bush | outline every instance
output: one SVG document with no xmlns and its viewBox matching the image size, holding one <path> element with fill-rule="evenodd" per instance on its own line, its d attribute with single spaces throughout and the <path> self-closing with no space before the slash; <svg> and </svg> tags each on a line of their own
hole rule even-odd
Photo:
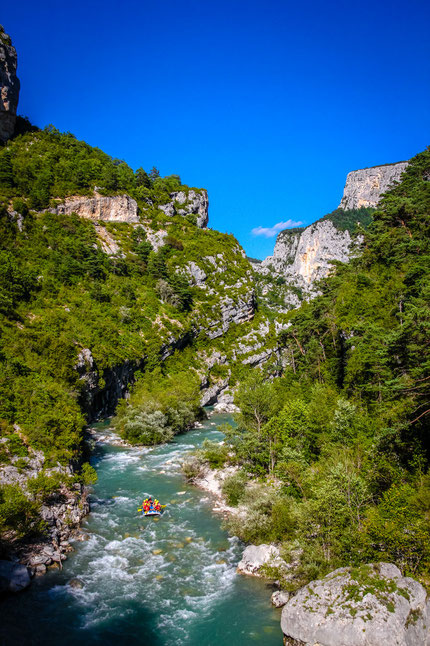
<svg viewBox="0 0 430 646">
<path fill-rule="evenodd" d="M 58 491 L 59 488 L 63 479 L 61 475 L 57 473 L 53 475 L 48 475 L 42 471 L 34 478 L 29 479 L 27 482 L 27 487 L 34 500 L 40 503 L 49 498 L 54 492 Z"/>
<path fill-rule="evenodd" d="M 81 475 L 82 483 L 86 486 L 94 485 L 97 481 L 98 478 L 96 470 L 87 462 L 82 465 L 81 470 Z"/>
<path fill-rule="evenodd" d="M 219 468 L 223 467 L 227 460 L 229 451 L 228 447 L 224 444 L 219 443 L 211 441 L 212 440 L 205 439 L 202 445 L 201 454 L 203 460 L 207 461 L 212 469 Z"/>
<path fill-rule="evenodd" d="M 154 445 L 170 441 L 173 437 L 174 433 L 170 426 L 168 426 L 168 418 L 157 407 L 156 402 L 148 402 L 147 404 L 136 408 L 129 408 L 126 414 L 121 421 L 121 434 L 125 440 L 133 444 L 137 444 Z"/>
<path fill-rule="evenodd" d="M 39 515 L 39 505 L 29 500 L 28 499 L 18 485 L 5 485 L 0 488 L 0 532 L 13 530 L 16 536 L 20 538 L 33 532 L 39 532 L 43 530 L 44 525 Z"/>
<path fill-rule="evenodd" d="M 181 465 L 181 469 L 185 477 L 189 482 L 199 477 L 203 474 L 203 469 L 204 463 L 198 457 L 194 455 L 185 460 Z"/>
<path fill-rule="evenodd" d="M 229 505 L 237 506 L 240 500 L 244 497 L 247 480 L 247 476 L 241 471 L 238 472 L 226 477 L 222 485 L 222 491 Z"/>
</svg>

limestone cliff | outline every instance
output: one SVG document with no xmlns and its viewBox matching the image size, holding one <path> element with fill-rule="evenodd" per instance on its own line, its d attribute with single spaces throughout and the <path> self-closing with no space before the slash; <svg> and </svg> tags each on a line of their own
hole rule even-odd
<svg viewBox="0 0 430 646">
<path fill-rule="evenodd" d="M 20 83 L 16 75 L 17 65 L 17 54 L 10 37 L 5 33 L 3 28 L 0 24 L 0 81 L 1 85 L 0 102 L 0 141 L 6 141 L 12 136 L 15 126 L 17 106 L 19 97 Z"/>
<path fill-rule="evenodd" d="M 344 262 L 348 260 L 352 242 L 349 230 L 342 231 L 337 229 L 329 219 L 315 223 L 300 231 L 295 231 L 291 233 L 287 230 L 280 233 L 276 242 L 273 256 L 268 257 L 261 263 L 263 268 L 272 268 L 277 272 L 282 273 L 287 280 L 295 283 L 307 291 L 316 280 L 321 279 L 329 273 L 331 266 L 331 262 L 335 260 Z"/>
<path fill-rule="evenodd" d="M 138 213 L 138 206 L 136 200 L 127 195 L 105 196 L 95 191 L 93 196 L 86 196 L 76 195 L 67 197 L 54 208 L 49 210 L 55 213 L 69 215 L 74 212 L 80 217 L 97 221 L 124 222 L 131 224 L 138 224 L 140 220 Z M 190 189 L 186 194 L 185 190 L 170 193 L 171 201 L 156 207 L 169 217 L 190 215 L 195 216 L 196 225 L 200 228 L 206 228 L 208 221 L 208 198 L 207 191 Z M 145 211 L 143 207 L 143 215 L 145 218 Z M 151 201 L 150 206 L 154 207 Z"/>
<path fill-rule="evenodd" d="M 354 171 L 348 174 L 341 203 L 337 210 L 307 227 L 281 231 L 277 238 L 273 254 L 254 266 L 260 278 L 284 279 L 289 287 L 298 288 L 306 295 L 312 293 L 314 283 L 329 274 L 333 261 L 346 262 L 362 239 L 360 233 L 371 220 L 370 211 L 376 207 L 381 197 L 393 184 L 399 180 L 408 162 L 397 163 Z M 297 306 L 297 297 L 285 288 L 283 298 L 287 307 Z M 267 293 L 269 288 L 266 284 L 262 289 L 264 297 Z"/>
<path fill-rule="evenodd" d="M 339 207 L 345 210 L 358 209 L 362 207 L 376 207 L 381 196 L 395 183 L 399 181 L 408 163 L 408 161 L 390 164 L 352 171 L 347 176 L 344 192 Z"/>
<path fill-rule="evenodd" d="M 100 195 L 95 193 L 94 197 L 76 196 L 67 197 L 64 202 L 58 205 L 53 211 L 58 214 L 64 214 L 69 215 L 74 212 L 80 217 L 93 220 L 134 223 L 139 223 L 137 204 L 138 203 L 127 195 L 122 195 L 110 197 Z"/>
</svg>

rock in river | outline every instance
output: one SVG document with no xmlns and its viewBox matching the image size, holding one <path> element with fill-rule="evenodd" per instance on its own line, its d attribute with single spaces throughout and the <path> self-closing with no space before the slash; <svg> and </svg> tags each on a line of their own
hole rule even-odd
<svg viewBox="0 0 430 646">
<path fill-rule="evenodd" d="M 0 563 L 0 593 L 7 592 L 18 592 L 24 589 L 30 585 L 30 576 L 27 567 L 19 563 L 14 563 L 16 562 L 2 560 Z"/>
</svg>

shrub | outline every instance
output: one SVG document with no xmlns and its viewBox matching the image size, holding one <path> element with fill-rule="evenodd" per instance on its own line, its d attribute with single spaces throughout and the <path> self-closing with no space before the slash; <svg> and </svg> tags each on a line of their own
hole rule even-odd
<svg viewBox="0 0 430 646">
<path fill-rule="evenodd" d="M 246 475 L 242 471 L 238 471 L 238 472 L 226 477 L 222 485 L 222 491 L 229 505 L 237 506 L 240 501 L 244 496 L 247 479 Z"/>
<path fill-rule="evenodd" d="M 39 516 L 39 505 L 29 500 L 28 499 L 18 485 L 5 485 L 0 488 L 0 532 L 13 530 L 19 539 L 30 533 L 42 531 L 44 525 Z"/>
<path fill-rule="evenodd" d="M 227 446 L 223 444 L 211 441 L 212 440 L 205 439 L 202 445 L 201 454 L 202 458 L 209 463 L 209 465 L 212 469 L 219 468 L 223 467 L 227 460 L 229 451 Z"/>
<path fill-rule="evenodd" d="M 204 464 L 201 459 L 194 455 L 185 460 L 181 465 L 181 469 L 185 477 L 189 482 L 201 476 L 203 472 L 203 468 Z"/>
<path fill-rule="evenodd" d="M 82 483 L 86 486 L 94 485 L 97 481 L 98 478 L 96 470 L 87 462 L 82 465 L 81 470 L 81 475 Z"/>
</svg>

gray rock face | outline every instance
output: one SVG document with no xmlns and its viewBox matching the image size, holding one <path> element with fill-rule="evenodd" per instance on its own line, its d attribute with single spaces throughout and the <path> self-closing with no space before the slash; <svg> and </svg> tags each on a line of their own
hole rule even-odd
<svg viewBox="0 0 430 646">
<path fill-rule="evenodd" d="M 272 605 L 273 605 L 278 608 L 283 607 L 289 600 L 291 596 L 289 592 L 281 590 L 277 590 L 271 595 L 271 599 Z"/>
<path fill-rule="evenodd" d="M 127 195 L 122 195 L 109 197 L 96 194 L 92 197 L 78 196 L 68 197 L 52 211 L 56 213 L 68 215 L 75 213 L 80 217 L 94 220 L 134 223 L 139 223 L 139 219 L 137 209 L 137 202 L 132 198 Z"/>
<path fill-rule="evenodd" d="M 255 294 L 253 288 L 240 296 L 235 300 L 229 297 L 225 297 L 220 304 L 220 316 L 213 320 L 209 321 L 206 330 L 207 335 L 209 339 L 214 339 L 219 337 L 226 333 L 232 323 L 238 324 L 252 320 L 255 310 Z"/>
<path fill-rule="evenodd" d="M 157 207 L 170 217 L 177 215 L 183 216 L 195 214 L 198 228 L 206 228 L 208 221 L 208 208 L 209 204 L 207 190 L 196 191 L 192 189 L 186 193 L 183 191 L 177 191 L 170 194 L 172 201 Z"/>
<path fill-rule="evenodd" d="M 327 575 L 324 579 L 312 582 L 303 588 L 287 602 L 282 611 L 281 625 L 287 646 L 382 646 L 427 646 L 430 642 L 430 608 L 425 589 L 416 581 L 408 577 L 403 577 L 397 567 L 390 564 L 381 563 L 365 567 L 365 578 L 354 578 L 350 568 L 341 568 Z M 378 580 L 378 587 L 372 584 Z"/>
<path fill-rule="evenodd" d="M 261 568 L 266 565 L 283 568 L 287 566 L 286 562 L 281 558 L 279 550 L 275 545 L 266 544 L 262 544 L 257 546 L 253 545 L 246 547 L 242 555 L 242 558 L 237 567 L 238 573 L 260 577 L 260 576 L 264 576 L 261 572 Z"/>
<path fill-rule="evenodd" d="M 276 242 L 273 255 L 265 259 L 261 264 L 263 268 L 272 268 L 290 282 L 295 283 L 304 290 L 309 290 L 314 282 L 326 276 L 332 267 L 331 261 L 335 260 L 344 262 L 348 261 L 352 248 L 352 240 L 348 231 L 339 231 L 330 220 L 324 220 L 311 225 L 301 231 L 290 233 L 286 230 L 279 234 Z"/>
<path fill-rule="evenodd" d="M 19 98 L 20 82 L 16 75 L 17 65 L 17 54 L 10 38 L 4 31 L 3 27 L 0 24 L 0 82 L 1 86 L 0 95 L 0 141 L 4 142 L 10 138 L 14 132 L 18 102 Z"/>
<path fill-rule="evenodd" d="M 0 593 L 11 592 L 15 593 L 21 591 L 30 585 L 30 576 L 27 567 L 21 564 L 10 561 L 1 560 L 0 563 Z"/>
<path fill-rule="evenodd" d="M 376 207 L 382 195 L 397 182 L 399 182 L 401 176 L 409 162 L 398 162 L 398 163 L 358 170 L 350 172 L 347 176 L 344 192 L 339 208 L 346 210 L 353 209 L 358 209 L 362 207 Z"/>
<path fill-rule="evenodd" d="M 188 277 L 189 284 L 205 288 L 206 286 L 205 282 L 207 278 L 207 275 L 203 269 L 198 266 L 194 261 L 189 261 L 183 269 L 183 273 Z"/>
<path fill-rule="evenodd" d="M 218 401 L 219 394 L 227 388 L 229 381 L 229 377 L 216 383 L 211 386 L 205 388 L 200 401 L 201 406 L 208 406 L 213 404 Z"/>
</svg>

